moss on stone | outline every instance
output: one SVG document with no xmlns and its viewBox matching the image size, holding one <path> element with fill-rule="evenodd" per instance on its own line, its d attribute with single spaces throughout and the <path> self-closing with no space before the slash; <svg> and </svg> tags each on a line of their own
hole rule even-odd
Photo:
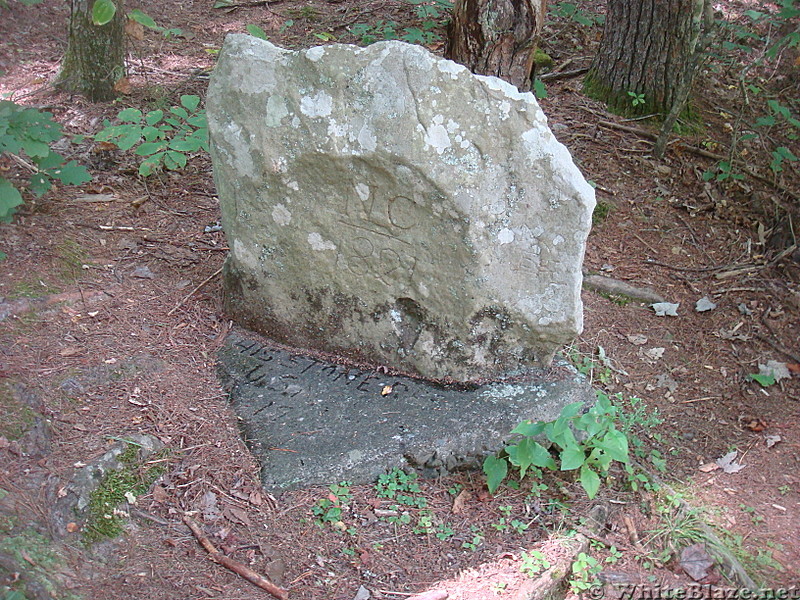
<svg viewBox="0 0 800 600">
<path fill-rule="evenodd" d="M 96 489 L 91 493 L 87 511 L 87 519 L 83 529 L 83 541 L 88 544 L 105 539 L 112 539 L 123 533 L 128 514 L 119 509 L 120 505 L 148 492 L 149 488 L 165 470 L 164 463 L 158 463 L 147 466 L 142 463 L 140 455 L 140 446 L 129 441 L 127 447 L 118 457 L 121 468 L 107 472 Z M 153 456 L 158 457 L 165 457 L 167 452 L 163 451 Z"/>
</svg>

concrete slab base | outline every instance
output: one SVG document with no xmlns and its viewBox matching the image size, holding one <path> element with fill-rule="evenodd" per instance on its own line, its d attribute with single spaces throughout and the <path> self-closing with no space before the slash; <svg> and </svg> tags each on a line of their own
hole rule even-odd
<svg viewBox="0 0 800 600">
<path fill-rule="evenodd" d="M 345 480 L 355 483 L 372 483 L 381 474 L 394 467 L 415 469 L 431 477 L 454 470 L 480 467 L 486 455 L 499 449 L 517 424 L 526 419 L 548 421 L 557 418 L 564 406 L 575 401 L 592 402 L 595 397 L 584 379 L 570 365 L 557 359 L 552 368 L 532 372 L 525 376 L 466 389 L 457 389 L 373 370 L 356 369 L 270 347 L 259 341 L 254 334 L 231 332 L 218 355 L 220 378 L 230 394 L 230 401 L 240 420 L 245 441 L 262 466 L 262 480 L 266 490 L 275 491 Z"/>
</svg>

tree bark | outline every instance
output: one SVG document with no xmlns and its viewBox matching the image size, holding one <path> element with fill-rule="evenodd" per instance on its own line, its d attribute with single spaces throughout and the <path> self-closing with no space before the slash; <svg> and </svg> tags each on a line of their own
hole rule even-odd
<svg viewBox="0 0 800 600">
<path fill-rule="evenodd" d="M 67 51 L 56 84 L 63 89 L 81 94 L 94 102 L 106 101 L 114 98 L 115 94 L 114 84 L 125 75 L 124 0 L 114 0 L 117 9 L 113 20 L 102 26 L 97 26 L 92 23 L 92 14 L 93 0 L 70 0 L 71 10 Z"/>
<path fill-rule="evenodd" d="M 692 84 L 686 81 L 687 75 L 693 76 L 691 66 L 702 27 L 704 0 L 608 0 L 604 34 L 599 49 L 584 83 L 587 94 L 608 104 L 611 109 L 624 114 L 646 114 L 659 113 L 665 116 L 682 100 L 682 87 Z"/>
<path fill-rule="evenodd" d="M 449 26 L 447 57 L 466 66 L 474 73 L 499 77 L 518 87 L 522 91 L 530 90 L 530 80 L 537 40 L 545 17 L 546 0 L 456 0 L 453 17 Z"/>
</svg>

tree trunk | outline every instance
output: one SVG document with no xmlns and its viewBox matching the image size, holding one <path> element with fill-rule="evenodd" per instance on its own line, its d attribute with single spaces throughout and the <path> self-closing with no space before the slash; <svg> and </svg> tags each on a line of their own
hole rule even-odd
<svg viewBox="0 0 800 600">
<path fill-rule="evenodd" d="M 97 26 L 92 23 L 92 14 L 93 0 L 70 0 L 71 10 L 67 51 L 56 84 L 63 89 L 82 94 L 94 102 L 106 101 L 114 98 L 115 94 L 114 84 L 125 75 L 124 0 L 114 0 L 117 8 L 114 18 L 108 23 L 102 26 Z"/>
<path fill-rule="evenodd" d="M 474 73 L 500 77 L 524 91 L 530 90 L 530 79 L 537 39 L 545 17 L 546 0 L 456 0 L 448 35 L 447 57 L 466 66 Z"/>
<path fill-rule="evenodd" d="M 681 88 L 687 84 L 685 78 L 689 73 L 702 27 L 705 0 L 608 0 L 604 34 L 599 49 L 584 83 L 586 93 L 592 97 L 606 102 L 612 110 L 625 114 L 646 114 L 659 113 L 665 116 L 682 100 Z"/>
</svg>

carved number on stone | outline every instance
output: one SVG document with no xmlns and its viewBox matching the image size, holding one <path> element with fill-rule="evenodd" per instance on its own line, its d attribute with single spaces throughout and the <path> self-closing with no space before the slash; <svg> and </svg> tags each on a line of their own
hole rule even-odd
<svg viewBox="0 0 800 600">
<path fill-rule="evenodd" d="M 402 273 L 406 274 L 409 280 L 413 278 L 417 258 L 402 254 L 391 248 L 377 248 L 371 240 L 365 237 L 358 237 L 353 240 L 353 253 L 348 258 L 348 267 L 351 272 L 357 275 L 372 275 L 385 285 L 391 285 L 391 280 L 397 280 Z"/>
</svg>

